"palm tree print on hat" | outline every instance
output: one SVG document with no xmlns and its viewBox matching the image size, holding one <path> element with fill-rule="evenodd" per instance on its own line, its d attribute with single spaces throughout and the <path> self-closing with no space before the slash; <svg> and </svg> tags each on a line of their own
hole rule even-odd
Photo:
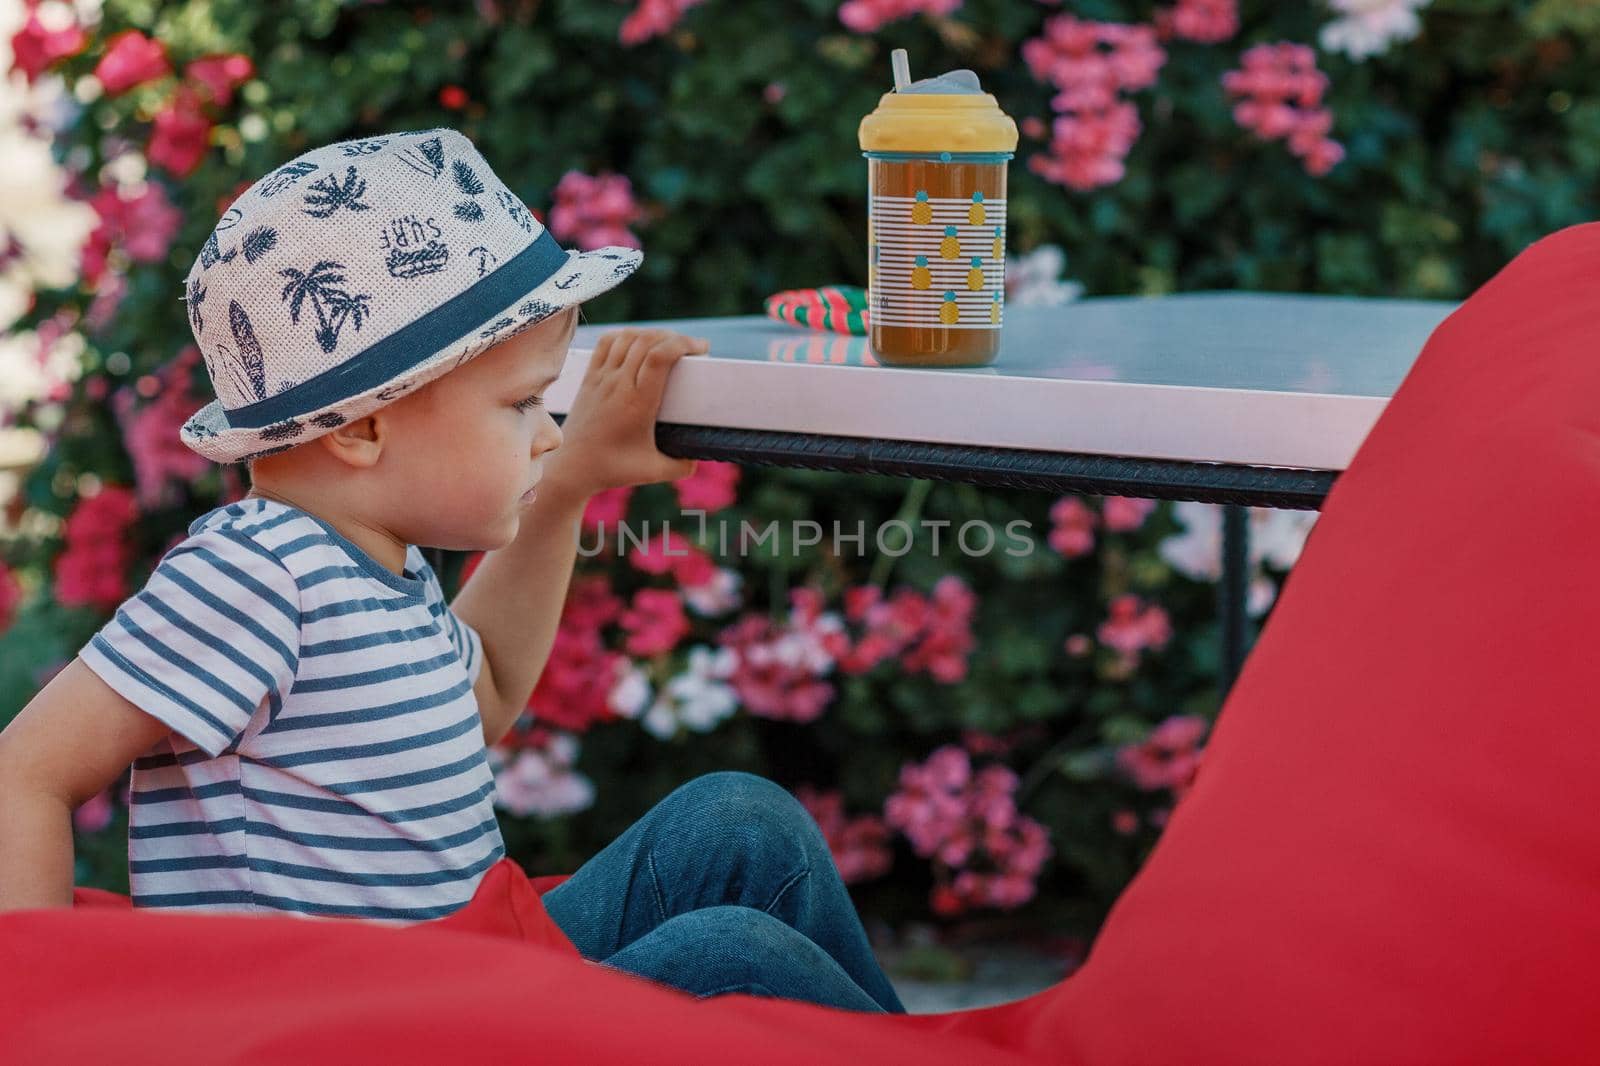
<svg viewBox="0 0 1600 1066">
<path fill-rule="evenodd" d="M 438 179 L 444 168 L 443 149 L 441 139 L 436 137 L 414 144 L 413 148 L 401 151 L 398 156 L 404 164 L 432 179 Z"/>
<path fill-rule="evenodd" d="M 305 213 L 317 218 L 327 218 L 342 206 L 354 211 L 366 211 L 371 207 L 359 200 L 367 189 L 366 181 L 358 177 L 355 166 L 349 165 L 342 184 L 332 173 L 313 183 L 310 190 L 305 195 Z"/>
<path fill-rule="evenodd" d="M 475 197 L 486 191 L 484 185 L 470 166 L 461 160 L 456 160 L 452 165 L 452 175 L 457 186 L 464 195 Z M 454 205 L 454 213 L 458 218 L 468 221 L 481 221 L 484 217 L 482 207 L 473 200 L 464 200 Z"/>
<path fill-rule="evenodd" d="M 302 161 L 289 163 L 274 173 L 261 187 L 261 196 L 269 199 L 298 182 L 301 178 L 317 169 L 316 164 Z"/>
<path fill-rule="evenodd" d="M 231 249 L 225 254 L 220 252 L 217 235 L 214 230 L 208 237 L 202 248 L 200 257 L 202 269 L 207 270 L 219 262 L 228 263 L 238 254 L 238 249 Z"/>
<path fill-rule="evenodd" d="M 257 227 L 248 233 L 242 243 L 241 248 L 248 263 L 253 265 L 261 256 L 275 247 L 277 240 L 277 232 L 269 227 Z"/>
<path fill-rule="evenodd" d="M 259 430 L 258 437 L 264 441 L 289 439 L 300 435 L 305 428 L 302 423 L 292 418 L 266 426 Z"/>
<path fill-rule="evenodd" d="M 525 232 L 531 232 L 534 224 L 530 214 L 526 208 L 516 196 L 507 190 L 502 189 L 497 192 L 497 198 L 515 223 Z"/>
<path fill-rule="evenodd" d="M 297 324 L 303 304 L 308 297 L 319 321 L 315 336 L 323 351 L 332 352 L 337 346 L 339 335 L 347 318 L 351 319 L 353 327 L 359 331 L 364 317 L 370 313 L 368 293 L 353 295 L 338 287 L 345 281 L 344 264 L 321 259 L 307 273 L 288 267 L 279 271 L 280 275 L 291 279 L 282 290 L 281 299 L 290 302 L 291 321 Z"/>
<path fill-rule="evenodd" d="M 199 279 L 190 279 L 185 299 L 187 306 L 190 320 L 194 331 L 197 335 L 203 331 L 204 325 L 200 309 L 206 295 L 206 289 L 200 284 Z"/>
</svg>

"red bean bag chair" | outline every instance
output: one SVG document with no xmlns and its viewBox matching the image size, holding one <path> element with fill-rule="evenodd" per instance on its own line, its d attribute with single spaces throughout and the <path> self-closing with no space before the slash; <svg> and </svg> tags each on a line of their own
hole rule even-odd
<svg viewBox="0 0 1600 1066">
<path fill-rule="evenodd" d="M 145 1059 L 167 1063 L 283 1062 L 888 1063 L 1240 1064 L 1579 1063 L 1600 1061 L 1600 1000 L 1588 980 L 1600 951 L 1600 730 L 1589 641 L 1600 631 L 1600 344 L 1600 224 L 1565 229 L 1523 252 L 1440 326 L 1335 489 L 1217 723 L 1200 776 L 1073 978 L 1015 1004 L 943 1015 L 881 1017 L 738 995 L 701 1001 L 586 962 L 550 935 L 535 886 L 508 862 L 457 916 L 405 929 L 284 917 L 176 915 L 103 905 L 0 915 L 0 1056 L 32 1064 Z"/>
</svg>

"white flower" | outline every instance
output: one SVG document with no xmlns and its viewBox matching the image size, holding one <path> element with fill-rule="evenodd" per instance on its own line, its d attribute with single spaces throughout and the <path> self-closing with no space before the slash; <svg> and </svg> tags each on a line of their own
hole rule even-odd
<svg viewBox="0 0 1600 1066">
<path fill-rule="evenodd" d="M 520 816 L 534 815 L 543 818 L 584 810 L 594 803 L 595 788 L 588 778 L 572 769 L 578 755 L 578 741 L 569 733 L 555 733 L 544 750 L 524 749 L 517 753 L 515 760 L 495 773 L 495 805 Z M 503 762 L 504 755 L 491 747 L 491 764 Z"/>
<path fill-rule="evenodd" d="M 1307 538 L 1318 517 L 1318 512 L 1256 508 L 1248 508 L 1248 562 L 1252 573 L 1246 609 L 1251 616 L 1263 615 L 1276 598 L 1277 584 L 1260 570 L 1264 562 L 1282 571 L 1290 570 L 1299 558 Z M 1171 566 L 1194 580 L 1215 581 L 1220 578 L 1222 567 L 1222 510 L 1221 506 L 1182 500 L 1172 506 L 1172 513 L 1185 527 L 1185 532 L 1166 537 L 1158 546 L 1158 553 Z"/>
<path fill-rule="evenodd" d="M 636 718 L 650 701 L 652 690 L 646 673 L 635 665 L 631 664 L 620 672 L 616 681 L 608 694 L 607 704 L 615 713 L 628 718 Z"/>
<path fill-rule="evenodd" d="M 1274 603 L 1277 595 L 1277 584 L 1272 578 L 1258 572 L 1249 583 L 1246 602 L 1246 609 L 1248 616 L 1257 618 L 1264 614 Z"/>
<path fill-rule="evenodd" d="M 1250 555 L 1253 562 L 1267 562 L 1277 569 L 1287 571 L 1298 561 L 1311 530 L 1319 516 L 1319 512 L 1312 511 L 1257 508 L 1252 510 Z"/>
<path fill-rule="evenodd" d="M 1344 16 L 1323 26 L 1318 41 L 1325 51 L 1342 52 L 1352 59 L 1359 61 L 1387 50 L 1392 43 L 1412 39 L 1420 32 L 1421 24 L 1416 11 L 1428 4 L 1429 0 L 1329 0 L 1329 6 Z"/>
<path fill-rule="evenodd" d="M 676 735 L 680 728 L 702 733 L 710 731 L 738 708 L 737 694 L 726 682 L 737 667 L 739 655 L 732 649 L 697 645 L 689 651 L 687 669 L 667 682 L 660 696 L 644 714 L 641 725 L 657 739 L 668 739 Z"/>
<path fill-rule="evenodd" d="M 25 130 L 24 119 L 31 119 L 50 131 L 70 122 L 77 109 L 58 74 L 45 73 L 31 89 L 17 73 L 0 78 L 0 210 L 0 250 L 11 249 L 0 268 L 0 412 L 13 412 L 47 394 L 58 382 L 76 378 L 84 345 L 81 336 L 69 333 L 41 357 L 36 357 L 39 342 L 33 333 L 10 334 L 7 329 L 27 310 L 33 290 L 69 286 L 79 274 L 79 249 L 99 221 L 91 206 L 64 195 L 68 174 L 54 161 L 48 141 Z M 20 3 L 0 1 L 0 72 L 11 69 L 11 38 L 26 22 L 27 12 Z M 57 28 L 72 20 L 72 11 L 61 3 L 41 3 L 37 13 L 46 26 Z"/>
<path fill-rule="evenodd" d="M 1083 286 L 1076 282 L 1060 280 L 1067 259 L 1062 249 L 1054 245 L 1043 245 L 1024 255 L 1013 256 L 1008 259 L 1005 273 L 1006 303 L 1017 306 L 1038 305 L 1060 305 L 1076 299 L 1082 294 Z"/>
<path fill-rule="evenodd" d="M 48 351 L 41 353 L 39 336 L 34 331 L 0 332 L 0 412 L 17 412 L 28 404 L 46 396 L 61 383 L 77 380 L 82 372 L 82 355 L 86 347 L 84 335 L 72 330 L 58 337 Z M 4 318 L 5 289 L 0 284 L 0 319 Z M 0 416 L 0 423 L 7 421 Z"/>
<path fill-rule="evenodd" d="M 1183 533 L 1168 536 L 1158 544 L 1158 554 L 1172 567 L 1194 580 L 1213 581 L 1221 577 L 1222 533 L 1221 509 L 1214 505 L 1191 501 L 1180 501 L 1172 505 L 1172 515 L 1185 526 Z"/>
<path fill-rule="evenodd" d="M 735 570 L 727 568 L 718 568 L 710 581 L 698 586 L 683 586 L 681 590 L 684 599 L 691 609 L 702 616 L 713 617 L 725 614 L 739 607 L 742 601 L 740 593 L 743 579 L 741 574 Z"/>
</svg>

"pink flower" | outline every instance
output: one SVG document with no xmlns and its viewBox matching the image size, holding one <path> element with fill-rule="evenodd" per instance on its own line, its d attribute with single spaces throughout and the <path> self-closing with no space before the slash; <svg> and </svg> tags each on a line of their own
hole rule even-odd
<svg viewBox="0 0 1600 1066">
<path fill-rule="evenodd" d="M 122 486 L 104 486 L 95 495 L 81 499 L 64 524 L 65 549 L 54 560 L 55 598 L 66 606 L 90 606 L 112 612 L 128 595 L 126 572 L 134 555 L 126 535 L 137 514 L 133 491 Z"/>
<path fill-rule="evenodd" d="M 1236 122 L 1265 140 L 1285 139 L 1308 173 L 1322 177 L 1344 156 L 1343 146 L 1327 137 L 1333 123 L 1332 111 L 1321 104 L 1329 79 L 1317 69 L 1314 51 L 1308 46 L 1282 42 L 1253 46 L 1241 56 L 1241 68 L 1224 73 L 1221 81 L 1228 95 L 1238 98 L 1233 111 Z"/>
<path fill-rule="evenodd" d="M 975 644 L 971 630 L 971 620 L 976 607 L 976 597 L 965 583 L 955 575 L 947 575 L 936 583 L 920 639 L 902 657 L 902 666 L 909 673 L 924 671 L 937 680 L 947 684 L 958 682 L 966 676 L 968 657 Z"/>
<path fill-rule="evenodd" d="M 143 83 L 168 75 L 172 72 L 164 46 L 160 41 L 149 38 L 139 31 L 130 29 L 117 34 L 108 41 L 105 53 L 93 70 L 108 96 L 115 96 Z"/>
<path fill-rule="evenodd" d="M 57 30 L 47 30 L 34 11 L 30 10 L 25 25 L 11 37 L 11 45 L 13 60 L 12 69 L 22 71 L 29 85 L 33 85 L 42 73 L 61 60 L 81 53 L 87 47 L 88 37 L 84 30 L 76 24 Z"/>
<path fill-rule="evenodd" d="M 161 184 L 152 180 L 137 197 L 124 198 L 119 188 L 113 185 L 103 186 L 89 202 L 100 219 L 80 250 L 81 276 L 86 285 L 97 285 L 102 278 L 111 249 L 120 246 L 132 260 L 143 262 L 159 262 L 165 259 L 182 220 L 181 212 L 172 204 Z"/>
<path fill-rule="evenodd" d="M 830 649 L 843 673 L 861 674 L 898 655 L 901 667 L 908 673 L 924 672 L 948 684 L 965 678 L 968 658 L 975 644 L 970 625 L 977 598 L 958 576 L 948 575 L 936 584 L 932 596 L 926 598 L 914 590 L 903 587 L 885 602 L 876 586 L 861 586 L 845 590 L 846 619 L 863 627 L 863 634 L 853 644 L 843 632 L 830 638 Z"/>
<path fill-rule="evenodd" d="M 642 219 L 642 212 L 634 201 L 629 180 L 626 176 L 609 173 L 591 177 L 578 171 L 569 171 L 559 182 L 554 192 L 555 203 L 550 210 L 549 227 L 552 235 L 563 240 L 575 240 L 582 249 L 589 250 L 606 246 L 640 248 L 640 241 L 627 227 Z"/>
<path fill-rule="evenodd" d="M 156 114 L 151 137 L 146 148 L 146 154 L 151 163 L 161 167 L 178 177 L 186 177 L 200 166 L 208 149 L 212 123 L 201 111 L 198 95 L 188 85 L 180 85 L 166 107 Z"/>
<path fill-rule="evenodd" d="M 686 554 L 674 560 L 671 568 L 674 579 L 684 588 L 700 588 L 715 582 L 718 576 L 718 568 L 709 554 L 692 544 L 686 544 Z"/>
<path fill-rule="evenodd" d="M 837 616 L 819 611 L 817 598 L 810 590 L 798 589 L 791 591 L 792 608 L 787 624 L 774 624 L 765 614 L 749 613 L 724 630 L 718 637 L 719 644 L 737 651 L 739 662 L 730 681 L 747 711 L 756 716 L 805 723 L 818 719 L 834 696 L 834 687 L 823 679 L 835 666 L 829 647 L 843 626 Z"/>
<path fill-rule="evenodd" d="M 558 628 L 549 657 L 528 703 L 528 710 L 535 720 L 578 733 L 585 731 L 593 724 L 618 717 L 608 704 L 608 697 L 620 671 L 626 666 L 626 657 L 606 648 L 598 631 L 563 625 Z"/>
<path fill-rule="evenodd" d="M 682 509 L 713 513 L 733 504 L 737 498 L 736 490 L 741 474 L 741 468 L 733 463 L 713 461 L 699 461 L 693 474 L 673 482 Z"/>
<path fill-rule="evenodd" d="M 1112 815 L 1112 828 L 1120 835 L 1129 836 L 1137 832 L 1139 824 L 1138 816 L 1134 811 L 1127 809 L 1120 809 Z"/>
<path fill-rule="evenodd" d="M 872 33 L 887 23 L 920 14 L 937 15 L 949 15 L 961 6 L 962 0 L 848 0 L 839 7 L 839 19 L 846 27 L 857 33 Z"/>
<path fill-rule="evenodd" d="M 689 624 L 679 595 L 671 590 L 651 588 L 642 588 L 635 593 L 631 607 L 621 617 L 620 624 L 629 635 L 623 648 L 630 655 L 643 657 L 671 651 L 689 631 Z"/>
<path fill-rule="evenodd" d="M 844 812 L 842 795 L 837 791 L 821 792 L 809 786 L 801 786 L 795 790 L 796 797 L 817 822 L 823 833 L 841 877 L 848 884 L 872 879 L 887 874 L 892 862 L 892 854 L 888 845 L 890 830 L 881 819 L 870 814 L 848 819 Z"/>
<path fill-rule="evenodd" d="M 626 657 L 607 648 L 600 630 L 620 618 L 624 604 L 611 590 L 609 580 L 602 576 L 587 576 L 573 579 L 549 658 L 528 703 L 528 710 L 534 720 L 579 733 L 593 724 L 619 717 L 609 705 L 610 691 L 627 664 Z"/>
<path fill-rule="evenodd" d="M 1117 763 L 1132 779 L 1139 788 L 1147 790 L 1170 789 L 1175 799 L 1180 799 L 1192 785 L 1200 765 L 1202 753 L 1199 743 L 1207 728 L 1205 720 L 1195 715 L 1169 717 L 1154 729 L 1143 742 L 1122 746 L 1116 753 Z"/>
<path fill-rule="evenodd" d="M 1155 500 L 1127 497 L 1111 496 L 1104 499 L 1102 507 L 1103 521 L 1107 530 L 1114 532 L 1128 532 L 1138 530 L 1157 505 Z"/>
<path fill-rule="evenodd" d="M 1094 532 L 1097 517 L 1080 496 L 1065 496 L 1051 506 L 1050 515 L 1052 527 L 1047 539 L 1051 547 L 1067 558 L 1083 556 L 1092 551 L 1095 543 Z"/>
<path fill-rule="evenodd" d="M 660 575 L 670 572 L 679 558 L 687 557 L 689 544 L 684 538 L 669 529 L 647 541 L 642 549 L 631 549 L 625 554 L 635 568 L 649 574 Z"/>
<path fill-rule="evenodd" d="M 1155 21 L 1158 32 L 1162 37 L 1177 37 L 1204 43 L 1218 43 L 1229 39 L 1237 33 L 1239 28 L 1238 0 L 1178 0 L 1174 7 L 1156 10 Z"/>
<path fill-rule="evenodd" d="M 104 830 L 112 821 L 114 809 L 109 787 L 87 800 L 73 811 L 72 819 L 75 830 L 80 833 L 91 834 Z"/>
<path fill-rule="evenodd" d="M 1024 42 L 1021 49 L 1023 59 L 1036 78 L 1060 89 L 1051 103 L 1056 112 L 1047 153 L 1029 158 L 1030 169 L 1051 181 L 1082 191 L 1117 182 L 1124 174 L 1124 160 L 1142 129 L 1135 107 L 1118 96 L 1152 86 L 1166 58 L 1152 26 L 1080 20 L 1070 15 L 1059 15 L 1046 22 L 1043 35 Z"/>
<path fill-rule="evenodd" d="M 582 520 L 583 527 L 587 531 L 599 529 L 603 532 L 606 527 L 617 529 L 626 517 L 634 486 L 624 486 L 605 490 L 591 497 L 585 508 Z"/>
<path fill-rule="evenodd" d="M 568 733 L 549 733 L 540 730 L 539 740 L 512 753 L 509 762 L 495 772 L 495 805 L 516 815 L 547 818 L 588 809 L 594 801 L 595 790 L 591 780 L 574 769 L 580 745 L 577 738 Z M 499 749 L 490 749 L 493 761 L 498 764 L 506 757 Z"/>
<path fill-rule="evenodd" d="M 597 630 L 618 620 L 624 608 L 623 602 L 612 590 L 610 580 L 603 575 L 588 575 L 576 578 L 572 581 L 562 619 L 577 627 Z"/>
<path fill-rule="evenodd" d="M 631 47 L 651 38 L 665 34 L 678 24 L 688 10 L 705 0 L 640 0 L 635 10 L 625 18 L 619 32 L 619 42 L 626 47 Z"/>
<path fill-rule="evenodd" d="M 1097 635 L 1101 643 L 1112 648 L 1121 654 L 1126 667 L 1130 669 L 1137 664 L 1140 653 L 1146 650 L 1158 650 L 1166 645 L 1173 635 L 1168 614 L 1158 605 L 1145 605 L 1137 595 L 1123 594 L 1114 598 L 1110 605 L 1109 617 L 1098 629 Z"/>
<path fill-rule="evenodd" d="M 240 53 L 208 55 L 194 60 L 185 67 L 185 75 L 188 80 L 204 87 L 212 100 L 219 106 L 226 107 L 231 103 L 233 90 L 254 76 L 254 67 L 250 58 Z"/>
<path fill-rule="evenodd" d="M 1052 852 L 1044 826 L 1018 812 L 1015 803 L 1018 776 L 1004 765 L 992 764 L 974 774 L 966 751 L 952 744 L 934 751 L 923 765 L 907 763 L 900 772 L 900 788 L 885 801 L 885 824 L 902 832 L 920 857 L 934 859 L 935 883 L 929 903 L 935 912 L 948 917 L 978 906 L 1015 908 L 1033 897 L 1037 877 Z"/>
<path fill-rule="evenodd" d="M 183 444 L 178 433 L 183 423 L 206 402 L 189 390 L 190 370 L 200 359 L 199 349 L 189 344 L 172 363 L 157 373 L 154 400 L 135 408 L 135 389 L 125 386 L 113 396 L 112 405 L 122 427 L 124 445 L 134 465 L 139 506 L 147 511 L 177 503 L 179 486 L 193 481 L 211 469 L 211 462 Z"/>
<path fill-rule="evenodd" d="M 627 551 L 627 557 L 636 568 L 644 572 L 656 575 L 671 573 L 681 585 L 701 587 L 716 578 L 716 567 L 709 555 L 669 528 L 660 535 L 647 541 L 643 549 Z"/>
<path fill-rule="evenodd" d="M 24 598 L 24 590 L 14 574 L 4 563 L 0 561 L 0 634 L 9 629 Z"/>
</svg>

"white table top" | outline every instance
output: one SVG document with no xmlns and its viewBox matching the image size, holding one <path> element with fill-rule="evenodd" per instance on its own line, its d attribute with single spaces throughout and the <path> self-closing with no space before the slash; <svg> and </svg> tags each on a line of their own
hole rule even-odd
<svg viewBox="0 0 1600 1066">
<path fill-rule="evenodd" d="M 1001 354 L 989 368 L 924 369 L 878 366 L 864 338 L 814 332 L 755 315 L 629 323 L 664 327 L 711 340 L 710 354 L 684 360 L 669 381 L 659 418 L 666 423 L 1201 462 L 1343 470 L 1436 327 L 1455 303 L 1324 296 L 1218 292 L 1151 297 L 1091 298 L 1055 307 L 1007 307 Z M 566 412 L 598 336 L 616 325 L 580 327 L 561 378 L 546 397 L 552 411 Z"/>
</svg>

